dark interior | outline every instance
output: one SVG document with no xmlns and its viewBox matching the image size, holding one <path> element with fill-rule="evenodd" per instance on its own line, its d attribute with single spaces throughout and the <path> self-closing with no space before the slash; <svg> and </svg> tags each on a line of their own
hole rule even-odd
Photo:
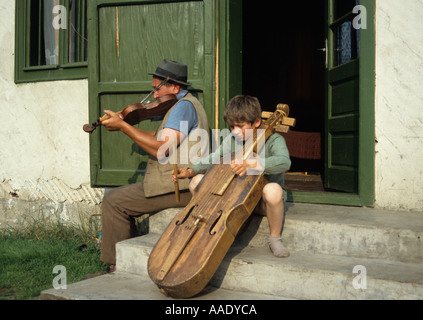
<svg viewBox="0 0 423 320">
<path fill-rule="evenodd" d="M 257 1 L 243 0 L 243 93 L 258 97 L 263 109 L 267 111 L 274 111 L 277 103 L 287 103 L 291 108 L 290 117 L 296 118 L 297 123 L 293 131 L 312 132 L 321 132 L 321 137 L 322 158 L 323 156 L 325 83 L 325 53 L 319 49 L 323 48 L 325 36 L 324 29 L 325 14 L 324 0 L 270 1 L 261 2 L 258 6 Z M 323 163 L 322 159 L 315 160 L 291 157 L 292 163 L 290 172 L 311 172 L 323 176 Z"/>
</svg>

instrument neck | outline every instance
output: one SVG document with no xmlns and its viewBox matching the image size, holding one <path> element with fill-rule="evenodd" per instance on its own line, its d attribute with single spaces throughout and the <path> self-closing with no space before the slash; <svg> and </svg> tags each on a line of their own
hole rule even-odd
<svg viewBox="0 0 423 320">
<path fill-rule="evenodd" d="M 252 156 L 253 152 L 258 153 L 264 145 L 267 140 L 275 131 L 276 124 L 287 114 L 282 111 L 278 112 L 276 116 L 272 117 L 265 121 L 262 121 L 259 127 L 253 130 L 253 134 L 247 139 L 244 145 L 242 150 L 236 155 L 236 159 L 241 159 L 246 160 Z"/>
</svg>

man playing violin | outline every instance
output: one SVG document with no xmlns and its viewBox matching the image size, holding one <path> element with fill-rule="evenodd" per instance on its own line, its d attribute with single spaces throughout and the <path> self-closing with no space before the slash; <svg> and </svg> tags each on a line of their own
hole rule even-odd
<svg viewBox="0 0 423 320">
<path fill-rule="evenodd" d="M 250 170 L 258 171 L 263 173 L 268 183 L 264 186 L 262 198 L 255 210 L 258 214 L 267 216 L 269 225 L 269 236 L 268 238 L 269 246 L 273 254 L 278 257 L 285 257 L 289 256 L 289 252 L 282 242 L 281 236 L 284 218 L 284 203 L 287 197 L 284 185 L 284 173 L 290 169 L 291 162 L 286 144 L 284 139 L 279 133 L 275 133 L 267 139 L 261 152 L 262 158 L 258 157 L 239 161 L 233 160 L 231 162 L 232 171 L 239 176 L 243 176 L 249 173 Z M 214 164 L 219 162 L 219 158 L 233 152 L 236 144 L 242 145 L 249 137 L 261 124 L 261 107 L 257 98 L 244 95 L 234 97 L 227 105 L 224 114 L 224 119 L 230 127 L 232 133 L 224 139 L 232 139 L 236 143 L 229 143 L 224 140 L 218 149 L 209 155 L 208 161 L 199 161 L 187 168 L 178 168 L 178 174 L 172 173 L 172 180 L 180 179 L 191 178 L 190 189 L 192 193 L 196 192 L 195 188 L 198 186 L 206 171 Z"/>
<path fill-rule="evenodd" d="M 149 154 L 145 175 L 142 182 L 115 188 L 105 194 L 102 204 L 102 239 L 101 260 L 110 264 L 110 272 L 115 270 L 116 259 L 115 244 L 120 241 L 127 239 L 135 235 L 135 228 L 134 217 L 149 213 L 153 213 L 171 207 L 183 207 L 187 205 L 191 198 L 187 183 L 180 183 L 180 201 L 176 202 L 174 193 L 175 188 L 169 178 L 173 168 L 170 163 L 163 164 L 162 159 L 168 156 L 172 145 L 176 147 L 175 154 L 179 154 L 179 149 L 188 150 L 196 143 L 189 140 L 189 136 L 197 131 L 209 132 L 208 118 L 202 105 L 187 89 L 190 84 L 187 80 L 187 66 L 180 62 L 164 59 L 159 65 L 154 73 L 148 73 L 153 76 L 152 84 L 155 99 L 170 94 L 176 95 L 178 102 L 168 111 L 156 132 L 151 132 L 138 129 L 124 121 L 119 114 L 109 110 L 104 111 L 110 118 L 101 123 L 108 131 L 121 131 Z M 202 147 L 200 152 L 208 153 L 209 145 Z"/>
</svg>

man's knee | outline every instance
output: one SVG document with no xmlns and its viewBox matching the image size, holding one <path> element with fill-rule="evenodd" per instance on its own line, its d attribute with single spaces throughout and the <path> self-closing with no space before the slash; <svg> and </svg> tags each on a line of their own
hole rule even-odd
<svg viewBox="0 0 423 320">
<path fill-rule="evenodd" d="M 112 189 L 110 190 L 105 192 L 104 197 L 103 195 L 102 205 L 108 205 L 114 203 L 114 198 L 115 198 L 114 194 L 116 189 Z"/>
<path fill-rule="evenodd" d="M 105 211 L 110 211 L 106 209 L 111 209 L 116 207 L 119 202 L 119 200 L 121 197 L 121 193 L 122 191 L 120 187 L 118 187 L 109 190 L 105 192 L 101 205 L 103 213 Z"/>
</svg>

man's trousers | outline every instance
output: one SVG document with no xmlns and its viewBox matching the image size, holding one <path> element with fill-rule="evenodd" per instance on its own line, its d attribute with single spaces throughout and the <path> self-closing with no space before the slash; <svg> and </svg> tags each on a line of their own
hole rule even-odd
<svg viewBox="0 0 423 320">
<path fill-rule="evenodd" d="M 176 207 L 185 207 L 191 199 L 191 193 L 187 190 L 180 192 L 180 203 L 176 202 L 174 193 L 149 198 L 145 197 L 143 183 L 136 183 L 113 189 L 105 194 L 101 207 L 102 211 L 102 234 L 101 257 L 101 261 L 111 264 L 116 264 L 116 253 L 115 246 L 117 242 L 128 239 L 136 235 L 135 221 L 134 218 L 146 214 L 153 214 L 164 209 Z"/>
</svg>

